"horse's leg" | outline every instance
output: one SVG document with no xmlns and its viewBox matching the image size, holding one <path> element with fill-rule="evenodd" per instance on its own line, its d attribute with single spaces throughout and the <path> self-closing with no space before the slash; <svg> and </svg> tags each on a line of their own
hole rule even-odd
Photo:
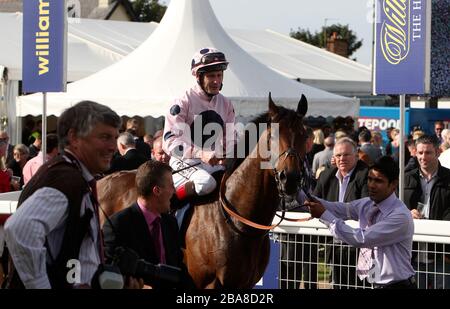
<svg viewBox="0 0 450 309">
<path fill-rule="evenodd" d="M 220 280 L 216 277 L 212 282 L 205 286 L 205 289 L 219 289 L 223 288 L 223 286 Z"/>
</svg>

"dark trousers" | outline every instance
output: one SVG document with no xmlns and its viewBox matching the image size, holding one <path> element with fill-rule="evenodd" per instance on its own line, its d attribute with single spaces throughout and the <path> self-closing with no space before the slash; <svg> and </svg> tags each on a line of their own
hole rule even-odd
<svg viewBox="0 0 450 309">
<path fill-rule="evenodd" d="M 301 281 L 303 280 L 305 289 L 316 289 L 317 285 L 318 245 L 317 246 L 318 237 L 316 236 L 304 235 L 280 234 L 281 255 L 280 276 L 280 289 L 299 289 Z"/>
<path fill-rule="evenodd" d="M 374 288 L 377 289 L 417 289 L 417 286 L 416 281 L 414 276 L 411 277 L 407 279 L 391 283 L 383 285 L 380 285 L 374 284 Z"/>
<path fill-rule="evenodd" d="M 359 252 L 356 247 L 340 246 L 336 246 L 336 243 L 333 251 L 332 249 L 330 261 L 333 266 L 332 280 L 334 289 L 352 289 L 363 286 L 363 282 L 359 278 L 356 272 L 357 260 Z"/>
</svg>

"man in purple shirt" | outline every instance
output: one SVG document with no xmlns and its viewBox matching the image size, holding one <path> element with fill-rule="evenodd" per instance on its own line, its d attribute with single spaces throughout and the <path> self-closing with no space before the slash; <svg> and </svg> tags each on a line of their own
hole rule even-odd
<svg viewBox="0 0 450 309">
<path fill-rule="evenodd" d="M 357 272 L 359 277 L 373 284 L 375 288 L 392 288 L 401 289 L 416 288 L 413 269 L 411 265 L 412 243 L 414 228 L 412 216 L 405 204 L 396 197 L 395 192 L 398 183 L 399 171 L 398 166 L 391 157 L 381 157 L 369 170 L 368 179 L 369 197 L 356 200 L 349 203 L 330 202 L 319 199 L 306 201 L 305 205 L 309 207 L 312 216 L 319 219 L 327 226 L 334 237 L 353 246 L 361 248 L 358 260 Z M 353 228 L 346 224 L 343 220 L 359 220 L 359 228 Z"/>
</svg>

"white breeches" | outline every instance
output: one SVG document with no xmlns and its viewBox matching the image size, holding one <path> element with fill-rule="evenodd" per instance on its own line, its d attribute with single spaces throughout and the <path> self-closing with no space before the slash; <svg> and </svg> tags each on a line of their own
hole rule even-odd
<svg viewBox="0 0 450 309">
<path fill-rule="evenodd" d="M 173 157 L 170 158 L 169 164 L 174 171 L 184 168 L 197 163 L 201 162 L 200 164 L 182 171 L 173 175 L 173 179 L 175 188 L 177 188 L 185 183 L 189 181 L 193 181 L 195 188 L 196 193 L 200 196 L 208 194 L 212 192 L 215 188 L 217 184 L 214 178 L 209 174 L 225 169 L 225 167 L 221 165 L 212 166 L 204 163 L 197 159 L 186 159 L 182 161 Z"/>
</svg>

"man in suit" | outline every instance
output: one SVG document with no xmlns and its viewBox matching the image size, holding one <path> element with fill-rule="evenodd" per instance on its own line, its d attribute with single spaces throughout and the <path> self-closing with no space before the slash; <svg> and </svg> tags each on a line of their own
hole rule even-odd
<svg viewBox="0 0 450 309">
<path fill-rule="evenodd" d="M 344 136 L 336 142 L 333 153 L 336 166 L 325 170 L 321 173 L 314 191 L 314 195 L 318 197 L 329 201 L 348 202 L 368 196 L 367 180 L 368 168 L 364 162 L 358 159 L 358 153 L 357 146 L 353 140 Z M 341 247 L 336 247 L 333 253 L 333 258 L 335 266 L 333 268 L 333 276 L 334 288 L 341 288 L 354 287 L 358 282 L 356 274 L 356 261 L 357 253 L 355 248 Z"/>
<path fill-rule="evenodd" d="M 182 268 L 184 274 L 182 287 L 190 287 L 192 281 L 187 274 L 186 268 L 183 263 L 183 254 L 179 243 L 178 226 L 175 218 L 167 213 L 170 209 L 170 199 L 175 191 L 172 176 L 172 168 L 166 164 L 156 161 L 148 161 L 139 167 L 136 176 L 136 184 L 138 197 L 136 203 L 115 214 L 105 222 L 103 229 L 105 240 L 105 251 L 107 258 L 111 259 L 114 255 L 115 249 L 120 246 L 129 248 L 135 251 L 141 258 L 150 263 L 156 264 L 160 263 Z M 152 287 L 169 287 L 168 283 L 160 282 L 151 282 Z"/>
<path fill-rule="evenodd" d="M 127 132 L 123 132 L 117 140 L 117 146 L 120 156 L 114 158 L 112 161 L 110 170 L 107 172 L 108 174 L 119 171 L 124 170 L 132 170 L 136 169 L 143 163 L 149 160 L 137 151 L 135 147 L 135 141 L 132 135 Z"/>
</svg>

